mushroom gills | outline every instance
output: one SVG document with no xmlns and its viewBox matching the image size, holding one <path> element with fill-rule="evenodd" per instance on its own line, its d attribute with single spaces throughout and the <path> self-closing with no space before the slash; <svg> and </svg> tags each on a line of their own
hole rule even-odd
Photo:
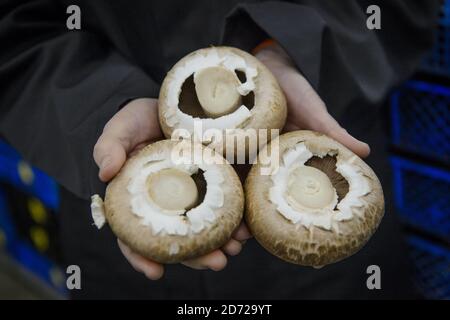
<svg viewBox="0 0 450 320">
<path fill-rule="evenodd" d="M 287 183 L 287 201 L 293 208 L 299 211 L 303 208 L 318 209 L 324 208 L 330 205 L 334 201 L 335 191 L 338 197 L 338 202 L 343 199 L 349 190 L 349 185 L 346 179 L 336 171 L 336 157 L 328 155 L 322 158 L 314 156 L 307 161 L 304 166 L 297 167 L 292 172 Z"/>
<path fill-rule="evenodd" d="M 317 169 L 326 174 L 337 193 L 338 197 L 338 202 L 342 200 L 346 196 L 349 191 L 349 184 L 347 180 L 338 172 L 336 166 L 337 160 L 336 156 L 327 155 L 323 157 L 314 156 L 305 162 L 305 166 L 309 166 Z"/>
<path fill-rule="evenodd" d="M 105 212 L 103 199 L 97 194 L 91 196 L 91 214 L 95 225 L 99 230 L 103 227 L 106 222 Z"/>
<path fill-rule="evenodd" d="M 221 66 L 215 66 L 213 67 L 208 67 L 196 72 L 194 75 L 195 90 L 200 104 L 206 114 L 212 118 L 216 118 L 233 112 L 241 105 L 241 96 L 237 89 L 240 84 L 240 81 L 235 73 Z"/>
</svg>

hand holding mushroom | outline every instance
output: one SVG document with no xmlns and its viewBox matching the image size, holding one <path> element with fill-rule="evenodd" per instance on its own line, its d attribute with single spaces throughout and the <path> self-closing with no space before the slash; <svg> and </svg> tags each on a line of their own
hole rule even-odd
<svg viewBox="0 0 450 320">
<path fill-rule="evenodd" d="M 341 143 L 361 157 L 367 157 L 370 152 L 369 146 L 365 143 L 356 139 L 352 136 L 343 128 L 339 124 L 328 112 L 325 104 L 308 82 L 295 67 L 292 61 L 285 51 L 279 45 L 275 44 L 260 51 L 255 56 L 273 73 L 284 93 L 286 97 L 288 109 L 288 115 L 285 127 L 285 131 L 304 130 L 311 130 L 323 133 Z"/>
<path fill-rule="evenodd" d="M 246 182 L 245 218 L 257 240 L 270 252 L 286 261 L 316 267 L 340 260 L 356 252 L 370 237 L 380 222 L 384 207 L 382 190 L 376 175 L 352 150 L 362 156 L 369 155 L 368 146 L 349 135 L 328 113 L 324 104 L 279 47 L 262 50 L 257 56 L 266 66 L 249 54 L 233 48 L 219 47 L 198 50 L 180 60 L 166 76 L 160 91 L 158 119 L 164 135 L 173 140 L 164 140 L 148 145 L 125 162 L 126 155 L 141 143 L 157 137 L 156 131 L 145 127 L 156 122 L 155 107 L 135 113 L 137 106 L 126 106 L 108 124 L 94 151 L 95 158 L 100 167 L 100 176 L 105 182 L 121 170 L 108 185 L 104 205 L 100 199 L 94 196 L 92 206 L 94 219 L 99 226 L 107 219 L 113 231 L 118 237 L 121 250 L 134 267 L 152 279 L 160 278 L 163 271 L 161 263 L 182 263 L 197 269 L 207 268 L 218 270 L 225 266 L 226 258 L 222 251 L 231 255 L 239 253 L 241 246 L 239 242 L 251 236 L 242 221 L 245 194 L 235 171 L 223 157 L 227 148 L 229 130 L 236 134 L 237 144 L 247 139 L 239 130 L 246 129 L 257 131 L 282 128 L 285 123 L 287 110 L 285 97 L 271 70 L 287 95 L 290 115 L 286 129 L 308 128 L 327 133 L 350 149 L 329 138 L 310 131 L 298 131 L 275 139 L 265 150 L 280 151 L 275 156 L 280 167 L 263 176 L 259 162 L 254 165 Z M 202 130 L 213 129 L 219 131 L 219 139 L 197 135 L 199 122 Z M 184 130 L 183 139 L 173 139 L 178 130 Z M 183 151 L 184 156 L 173 156 L 175 150 Z M 201 156 L 197 158 L 191 148 L 201 151 Z M 244 143 L 244 154 L 249 155 L 248 145 Z"/>
<path fill-rule="evenodd" d="M 94 157 L 95 161 L 99 167 L 99 176 L 102 181 L 107 182 L 111 180 L 119 171 L 123 166 L 127 158 L 134 155 L 147 144 L 162 137 L 158 122 L 157 105 L 157 99 L 137 99 L 130 102 L 119 111 L 106 125 L 102 134 L 98 140 L 94 150 Z M 225 244 L 221 250 L 215 250 L 203 256 L 182 263 L 194 269 L 200 269 L 209 268 L 215 270 L 219 270 L 226 266 L 226 258 L 225 253 L 229 255 L 237 255 L 241 249 L 241 242 L 247 239 L 251 236 L 243 223 L 234 233 L 232 238 Z M 156 262 L 145 258 L 137 253 L 132 251 L 129 247 L 119 240 L 119 246 L 122 252 L 129 262 L 136 270 L 145 274 L 151 279 L 157 279 L 161 277 L 164 269 L 162 264 Z"/>
</svg>

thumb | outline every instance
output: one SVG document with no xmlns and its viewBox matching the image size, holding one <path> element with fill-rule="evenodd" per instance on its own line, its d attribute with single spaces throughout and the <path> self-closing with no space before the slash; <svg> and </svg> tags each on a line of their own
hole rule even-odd
<svg viewBox="0 0 450 320">
<path fill-rule="evenodd" d="M 93 153 L 94 159 L 99 168 L 99 178 L 104 182 L 111 180 L 119 171 L 125 162 L 128 154 L 139 146 L 146 142 L 158 139 L 161 135 L 160 128 L 158 122 L 157 100 L 146 98 L 132 100 L 111 118 L 105 126 L 103 132 L 95 145 Z"/>
<path fill-rule="evenodd" d="M 117 138 L 112 135 L 107 133 L 103 133 L 97 142 L 94 148 L 94 159 L 99 168 L 99 177 L 101 181 L 106 182 L 113 178 L 117 173 L 120 169 L 126 160 L 127 151 L 121 139 Z"/>
</svg>

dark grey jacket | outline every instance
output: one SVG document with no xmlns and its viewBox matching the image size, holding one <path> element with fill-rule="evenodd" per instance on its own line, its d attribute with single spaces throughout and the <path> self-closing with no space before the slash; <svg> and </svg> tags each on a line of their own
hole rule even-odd
<svg viewBox="0 0 450 320">
<path fill-rule="evenodd" d="M 48 173 L 62 185 L 61 217 L 62 243 L 67 263 L 81 265 L 83 272 L 83 290 L 73 293 L 79 297 L 196 298 L 268 298 L 405 297 L 409 290 L 404 254 L 390 207 L 390 194 L 379 109 L 389 90 L 411 74 L 432 41 L 432 33 L 438 11 L 438 1 L 402 0 L 376 1 L 372 0 L 308 1 L 167 0 L 161 1 L 131 0 L 0 0 L 0 134 L 28 160 Z M 326 103 L 331 113 L 350 132 L 371 144 L 373 152 L 369 162 L 380 176 L 387 196 L 387 214 L 378 232 L 366 247 L 354 257 L 319 271 L 297 267 L 280 261 L 266 253 L 253 241 L 249 242 L 240 256 L 231 259 L 226 270 L 218 273 L 193 271 L 181 266 L 169 266 L 164 280 L 153 283 L 131 270 L 114 245 L 114 237 L 108 229 L 98 232 L 91 227 L 88 202 L 83 200 L 105 188 L 97 178 L 98 170 L 92 158 L 92 149 L 105 124 L 124 103 L 136 97 L 157 97 L 159 86 L 165 74 L 175 62 L 190 51 L 210 45 L 227 44 L 250 50 L 266 38 L 273 38 L 283 46 Z M 382 291 L 369 291 L 366 287 L 366 267 L 370 264 L 380 265 L 383 274 Z M 66 7 L 71 4 L 79 4 L 82 14 L 82 30 L 69 32 L 66 27 Z M 381 30 L 368 30 L 366 26 L 366 7 L 377 3 L 381 9 Z"/>
</svg>

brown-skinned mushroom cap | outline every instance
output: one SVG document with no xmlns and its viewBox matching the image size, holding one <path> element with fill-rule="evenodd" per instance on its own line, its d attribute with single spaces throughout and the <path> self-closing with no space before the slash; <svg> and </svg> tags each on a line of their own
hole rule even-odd
<svg viewBox="0 0 450 320">
<path fill-rule="evenodd" d="M 288 262 L 307 266 L 320 267 L 343 259 L 353 254 L 363 247 L 378 227 L 384 213 L 384 199 L 381 185 L 376 175 L 368 165 L 347 148 L 327 136 L 311 131 L 296 131 L 281 135 L 275 139 L 259 154 L 257 163 L 253 165 L 245 183 L 246 203 L 245 219 L 252 233 L 260 244 L 274 255 Z M 268 174 L 262 174 L 267 163 L 272 163 L 273 167 Z M 278 170 L 274 169 L 279 162 Z"/>
<path fill-rule="evenodd" d="M 194 120 L 201 121 L 204 130 L 211 128 L 216 129 L 281 129 L 284 125 L 286 119 L 287 111 L 285 98 L 276 80 L 269 70 L 255 57 L 239 49 L 228 47 L 212 47 L 198 50 L 186 56 L 174 65 L 165 78 L 161 87 L 159 98 L 159 117 L 162 130 L 166 137 L 170 138 L 176 129 L 186 129 L 192 133 Z M 227 149 L 222 141 L 217 140 L 211 143 L 207 141 L 202 142 L 217 150 Z M 234 132 L 233 139 L 237 140 L 242 143 L 245 139 L 245 135 Z M 229 138 L 226 143 L 235 143 Z M 268 131 L 268 139 L 272 138 Z"/>
<path fill-rule="evenodd" d="M 222 157 L 206 147 L 186 141 L 182 142 L 163 140 L 149 145 L 130 158 L 118 174 L 107 186 L 104 204 L 104 216 L 116 236 L 134 251 L 147 258 L 160 263 L 176 263 L 198 257 L 221 247 L 230 239 L 232 233 L 240 223 L 243 213 L 244 197 L 241 183 L 233 168 Z M 194 144 L 204 158 L 198 157 L 192 163 L 192 157 L 183 158 L 189 162 L 179 163 L 170 158 L 181 153 L 192 155 L 191 148 Z M 98 209 L 101 205 L 99 197 L 93 197 L 93 215 L 95 221 L 94 208 L 98 217 Z M 213 157 L 221 163 L 207 163 L 205 159 L 211 160 Z"/>
</svg>

